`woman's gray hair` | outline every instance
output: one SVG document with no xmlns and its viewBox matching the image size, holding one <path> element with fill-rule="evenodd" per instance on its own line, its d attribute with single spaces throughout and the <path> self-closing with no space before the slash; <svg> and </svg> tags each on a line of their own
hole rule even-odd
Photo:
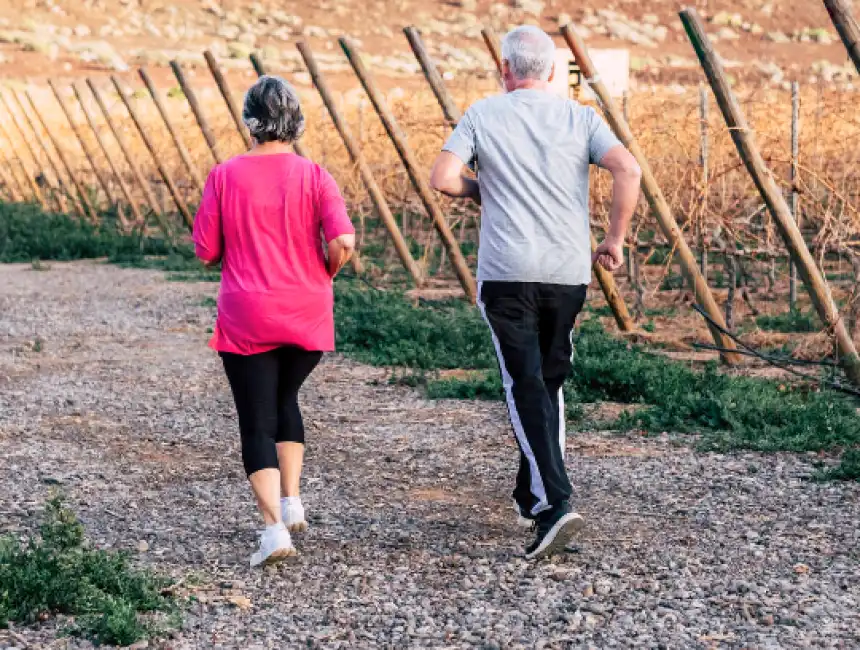
<svg viewBox="0 0 860 650">
<path fill-rule="evenodd" d="M 519 80 L 533 80 L 548 81 L 554 65 L 556 47 L 551 37 L 538 27 L 525 24 L 511 31 L 502 40 L 502 58 L 507 62 L 513 76 Z"/>
<path fill-rule="evenodd" d="M 264 75 L 250 88 L 245 97 L 242 117 L 252 136 L 258 143 L 273 141 L 292 142 L 301 137 L 305 129 L 305 121 L 296 91 L 288 82 L 277 76 Z"/>
</svg>

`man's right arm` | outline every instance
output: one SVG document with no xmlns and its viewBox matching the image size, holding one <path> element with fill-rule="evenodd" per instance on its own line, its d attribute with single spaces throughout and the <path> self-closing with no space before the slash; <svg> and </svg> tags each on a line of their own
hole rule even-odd
<svg viewBox="0 0 860 650">
<path fill-rule="evenodd" d="M 431 172 L 430 183 L 434 189 L 448 196 L 458 198 L 470 198 L 480 204 L 481 200 L 478 182 L 463 175 L 466 167 L 458 156 L 448 151 L 442 151 L 437 157 Z"/>
</svg>

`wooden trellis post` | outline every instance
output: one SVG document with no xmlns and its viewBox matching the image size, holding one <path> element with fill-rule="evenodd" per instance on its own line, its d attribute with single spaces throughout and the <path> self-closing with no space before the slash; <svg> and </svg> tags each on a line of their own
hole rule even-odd
<svg viewBox="0 0 860 650">
<path fill-rule="evenodd" d="M 414 26 L 408 26 L 403 31 L 418 62 L 422 69 L 423 73 L 437 100 L 449 125 L 454 127 L 462 117 L 462 113 L 445 86 L 443 79 L 431 57 L 427 51 L 419 32 Z"/>
<path fill-rule="evenodd" d="M 635 330 L 635 323 L 617 286 L 613 274 L 597 263 L 592 266 L 595 276 L 620 330 L 626 332 Z M 502 60 L 498 40 L 490 28 L 486 28 L 484 36 L 486 44 L 492 56 L 498 67 L 497 71 L 501 77 L 502 71 L 501 64 Z M 598 242 L 590 231 L 590 244 L 592 252 L 597 248 Z M 635 260 L 636 250 L 634 245 L 630 251 L 631 259 Z"/>
<path fill-rule="evenodd" d="M 424 282 L 422 271 L 413 258 L 381 189 L 378 185 L 362 153 L 361 148 L 352 135 L 344 119 L 338 110 L 336 105 L 308 44 L 301 40 L 297 45 L 312 79 L 353 162 L 360 174 L 370 197 L 393 242 L 396 251 L 403 265 L 417 286 L 421 287 Z"/>
<path fill-rule="evenodd" d="M 474 303 L 477 297 L 477 286 L 456 239 L 429 185 L 421 173 L 415 156 L 393 114 L 378 89 L 372 77 L 365 67 L 362 59 L 354 43 L 346 37 L 340 37 L 339 42 L 351 65 L 362 84 L 383 124 L 403 163 L 414 187 L 432 220 L 446 250 L 458 279 L 468 299 Z"/>
<path fill-rule="evenodd" d="M 490 26 L 482 28 L 481 33 L 486 46 L 495 64 L 497 72 L 497 79 L 502 87 L 504 83 L 502 76 L 502 62 L 500 41 L 494 30 Z"/>
<path fill-rule="evenodd" d="M 15 145 L 9 133 L 4 126 L 2 121 L 0 121 L 0 133 L 9 144 L 9 150 L 13 152 L 14 156 L 27 183 L 22 186 L 22 190 L 29 185 L 33 199 L 39 203 L 43 210 L 48 210 L 47 203 L 32 175 L 28 170 L 19 150 Z M 35 165 L 38 167 L 38 160 Z M 24 192 L 25 197 L 27 192 Z"/>
<path fill-rule="evenodd" d="M 23 196 L 20 192 L 18 182 L 14 175 L 12 168 L 4 151 L 0 150 L 0 178 L 2 178 L 6 194 L 11 202 L 23 202 Z"/>
<path fill-rule="evenodd" d="M 791 86 L 792 112 L 791 141 L 791 167 L 790 171 L 791 191 L 791 211 L 795 221 L 800 228 L 800 197 L 797 185 L 799 176 L 799 147 L 800 125 L 800 90 L 798 82 L 794 81 Z M 795 310 L 797 301 L 797 269 L 794 261 L 790 256 L 789 261 L 789 301 L 791 310 Z"/>
<path fill-rule="evenodd" d="M 250 60 L 255 71 L 258 76 L 263 76 L 267 74 L 264 64 L 256 54 L 252 53 L 250 56 Z M 298 139 L 292 145 L 295 153 L 304 158 L 310 159 L 310 154 L 304 146 Z"/>
<path fill-rule="evenodd" d="M 187 148 L 178 131 L 175 127 L 165 106 L 160 94 L 148 74 L 145 68 L 141 67 L 138 71 L 140 77 L 144 83 L 150 95 L 181 158 L 198 190 L 202 193 L 204 186 L 204 182 L 193 162 Z"/>
<path fill-rule="evenodd" d="M 728 82 L 722 64 L 705 32 L 701 19 L 695 9 L 685 9 L 680 14 L 685 28 L 715 95 L 738 152 L 774 219 L 822 321 L 832 330 L 840 355 L 840 362 L 851 382 L 860 387 L 860 359 L 849 332 L 832 297 L 829 287 L 808 248 L 783 194 L 766 165 L 760 153 L 752 131 Z"/>
<path fill-rule="evenodd" d="M 109 203 L 117 203 L 111 192 L 107 181 L 96 164 L 94 156 L 87 145 L 79 126 L 75 122 L 72 114 L 65 99 L 56 85 L 53 80 L 49 79 L 48 84 L 55 96 L 86 157 L 92 169 L 97 180 L 105 194 L 106 198 Z"/>
<path fill-rule="evenodd" d="M 250 149 L 252 145 L 251 139 L 247 129 L 242 119 L 242 113 L 231 92 L 228 84 L 213 54 L 208 50 L 204 52 L 204 57 L 215 82 L 225 102 L 239 134 L 244 142 L 246 149 Z"/>
<path fill-rule="evenodd" d="M 32 110 L 38 121 L 47 134 L 49 139 L 56 151 L 61 163 L 72 182 L 79 196 L 81 203 L 95 222 L 99 219 L 98 213 L 93 205 L 85 188 L 75 173 L 59 142 L 49 127 L 43 116 L 39 110 L 30 92 L 26 90 L 24 94 L 27 99 Z M 86 212 L 82 216 L 86 219 Z"/>
<path fill-rule="evenodd" d="M 87 79 L 86 82 L 96 101 L 129 166 L 135 179 L 140 187 L 153 214 L 166 237 L 171 237 L 172 233 L 162 214 L 156 197 L 150 185 L 141 172 L 124 139 L 111 116 L 109 110 L 99 89 L 91 79 Z M 144 221 L 140 220 L 140 225 L 144 226 Z"/>
<path fill-rule="evenodd" d="M 144 218 L 140 211 L 138 206 L 133 197 L 130 189 L 124 180 L 112 157 L 100 132 L 94 115 L 86 104 L 82 93 L 76 84 L 72 84 L 72 88 L 80 106 L 101 150 L 107 161 L 113 175 L 119 185 L 124 197 L 128 203 L 136 224 L 144 224 Z M 124 228 L 128 227 L 127 221 L 124 216 L 119 205 L 117 211 Z"/>
<path fill-rule="evenodd" d="M 851 4 L 846 0 L 824 0 L 824 4 L 834 25 L 835 26 L 856 69 L 860 74 L 860 29 L 851 11 Z"/>
<path fill-rule="evenodd" d="M 193 230 L 193 218 L 171 175 L 164 164 L 133 103 L 129 98 L 117 77 L 111 75 L 111 80 L 134 123 L 145 145 L 149 151 L 158 170 L 189 230 Z"/>
<path fill-rule="evenodd" d="M 214 135 L 203 113 L 195 92 L 186 79 L 184 72 L 179 62 L 174 60 L 169 63 L 174 74 L 198 124 L 211 153 L 216 163 L 221 164 L 224 160 L 219 149 Z"/>
<path fill-rule="evenodd" d="M 22 140 L 33 159 L 36 169 L 44 181 L 46 188 L 53 190 L 46 168 L 41 162 L 39 156 L 31 138 L 29 138 L 23 125 L 19 120 L 12 107 L 12 105 L 5 94 L 0 93 L 0 98 L 12 120 L 12 123 L 17 130 L 19 136 Z M 49 194 L 52 198 L 59 212 L 65 213 L 68 212 L 67 205 L 60 191 L 56 191 Z M 36 181 L 26 172 L 33 185 L 38 188 Z M 33 132 L 33 139 L 38 139 L 37 135 Z M 58 186 L 61 187 L 61 180 L 58 178 Z"/>
<path fill-rule="evenodd" d="M 670 246 L 678 255 L 680 263 L 695 298 L 716 326 L 706 320 L 707 325 L 724 361 L 730 365 L 741 362 L 734 341 L 720 330 L 725 324 L 722 313 L 701 273 L 695 256 L 690 249 L 654 176 L 648 160 L 620 112 L 607 88 L 600 78 L 581 37 L 569 24 L 560 29 L 578 65 L 592 90 L 599 98 L 605 115 L 614 132 L 637 160 L 642 170 L 641 187 Z"/>
</svg>

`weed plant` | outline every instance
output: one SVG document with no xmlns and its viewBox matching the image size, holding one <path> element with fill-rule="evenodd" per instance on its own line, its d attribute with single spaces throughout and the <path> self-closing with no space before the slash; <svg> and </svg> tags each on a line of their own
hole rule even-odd
<svg viewBox="0 0 860 650">
<path fill-rule="evenodd" d="M 73 623 L 65 630 L 71 634 L 85 637 L 99 644 L 127 645 L 162 633 L 179 622 L 178 606 L 170 597 L 163 595 L 169 585 L 168 581 L 149 572 L 132 568 L 128 554 L 91 549 L 86 543 L 82 525 L 58 496 L 47 503 L 45 515 L 38 534 L 22 542 L 13 534 L 0 538 L 0 628 L 12 621 L 24 624 L 37 623 L 56 613 L 73 617 Z"/>
</svg>

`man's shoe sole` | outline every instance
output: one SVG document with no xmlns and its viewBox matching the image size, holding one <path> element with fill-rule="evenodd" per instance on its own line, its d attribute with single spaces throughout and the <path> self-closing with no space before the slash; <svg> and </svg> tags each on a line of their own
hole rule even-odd
<svg viewBox="0 0 860 650">
<path fill-rule="evenodd" d="M 252 568 L 269 566 L 277 564 L 297 555 L 298 553 L 294 546 L 278 549 L 261 562 L 257 564 L 251 564 Z"/>
<path fill-rule="evenodd" d="M 540 545 L 533 551 L 526 554 L 526 559 L 530 560 L 543 558 L 558 554 L 564 551 L 567 546 L 576 533 L 583 529 L 585 522 L 583 518 L 577 513 L 568 513 L 560 519 L 550 530 L 544 538 Z"/>
</svg>

